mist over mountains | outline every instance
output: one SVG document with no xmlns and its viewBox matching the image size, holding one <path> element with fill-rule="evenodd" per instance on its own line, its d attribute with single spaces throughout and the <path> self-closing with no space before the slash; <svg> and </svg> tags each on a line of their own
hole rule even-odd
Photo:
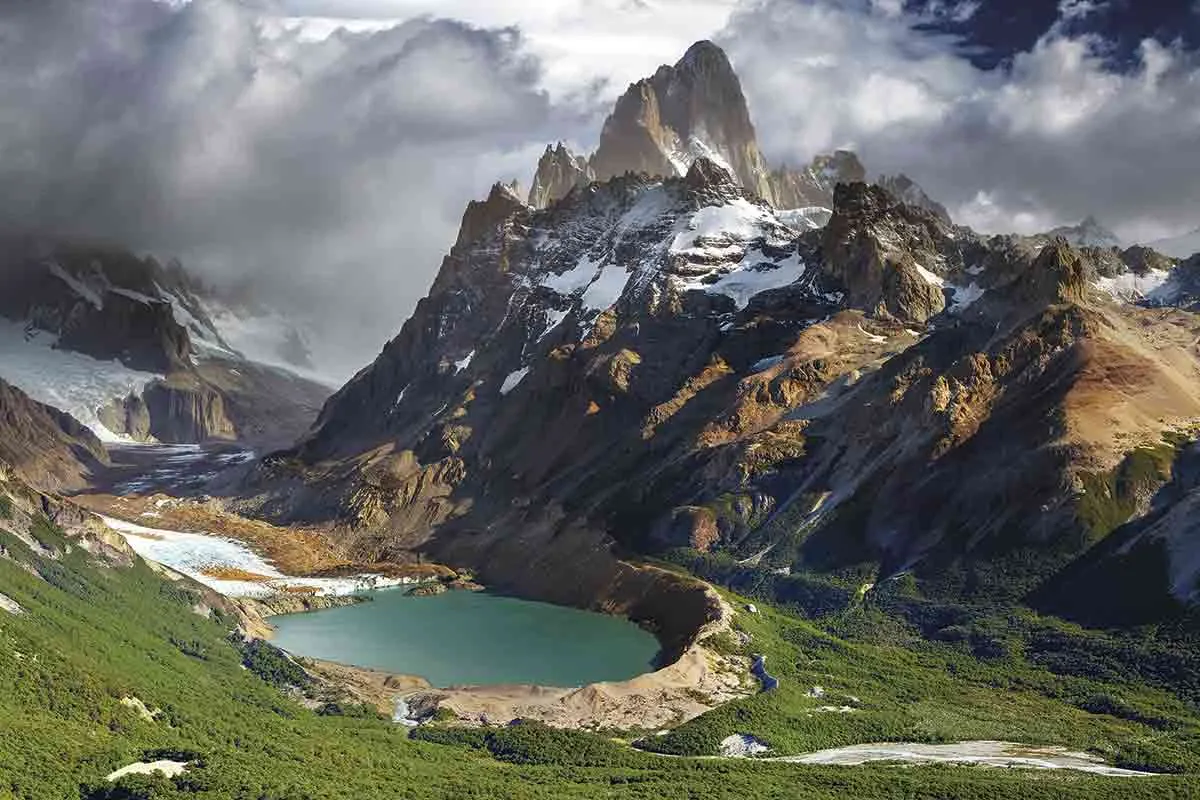
<svg viewBox="0 0 1200 800">
<path fill-rule="evenodd" d="M 910 174 L 959 221 L 985 231 L 1036 232 L 1096 215 L 1125 241 L 1156 240 L 1195 230 L 1200 200 L 1188 161 L 1200 155 L 1194 19 L 1170 3 L 1138 7 L 1143 23 L 1117 26 L 1101 4 L 1036 4 L 1035 21 L 1015 29 L 999 3 L 858 2 L 666 3 L 629 9 L 618 3 L 570 4 L 547 15 L 466 1 L 443 6 L 384 0 L 372 3 L 118 0 L 97 5 L 54 0 L 0 9 L 0 174 L 6 186 L 0 209 L 7 229 L 101 236 L 165 257 L 176 256 L 209 281 L 238 284 L 269 299 L 312 332 L 315 361 L 331 378 L 345 378 L 370 358 L 427 288 L 440 255 L 453 238 L 463 204 L 499 178 L 528 181 L 545 142 L 564 139 L 584 152 L 597 146 L 598 123 L 630 79 L 674 58 L 704 31 L 728 52 L 743 84 L 765 157 L 773 164 L 805 165 L 818 153 L 851 147 L 878 174 Z M 989 43 L 987 31 L 1008 32 Z"/>
</svg>

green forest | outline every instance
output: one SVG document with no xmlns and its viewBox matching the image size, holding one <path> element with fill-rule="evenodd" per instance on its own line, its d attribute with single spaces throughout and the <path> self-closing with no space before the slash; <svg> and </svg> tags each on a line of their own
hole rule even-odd
<svg viewBox="0 0 1200 800">
<path fill-rule="evenodd" d="M 0 587 L 25 613 L 0 615 L 0 798 L 236 798 L 240 800 L 308 800 L 375 798 L 975 798 L 1185 798 L 1200 791 L 1200 717 L 1191 701 L 1129 671 L 1090 677 L 1052 670 L 1027 653 L 1023 641 L 980 651 L 988 620 L 965 623 L 961 636 L 927 641 L 903 614 L 860 601 L 819 618 L 757 600 L 759 613 L 737 615 L 741 635 L 718 642 L 723 649 L 760 651 L 782 683 L 777 690 L 732 702 L 657 738 L 644 731 L 567 732 L 529 723 L 494 729 L 457 729 L 438 722 L 410 730 L 354 706 L 301 704 L 308 678 L 291 660 L 266 643 L 247 644 L 230 635 L 234 619 L 196 614 L 201 591 L 165 580 L 140 561 L 130 568 L 106 566 L 42 519 L 36 527 L 38 552 L 11 534 L 0 532 Z M 1162 773 L 1146 778 L 1106 778 L 1066 772 L 1031 772 L 963 767 L 820 767 L 712 758 L 719 740 L 735 732 L 756 736 L 780 755 L 860 742 L 989 739 L 1070 746 L 1103 755 L 1115 763 Z M 127 776 L 111 783 L 104 777 L 125 764 L 163 758 L 189 762 L 179 776 Z M 1061 622 L 1026 617 L 1023 627 L 1078 638 L 1092 635 Z M 853 704 L 854 714 L 814 714 L 816 705 Z M 823 700 L 810 696 L 816 685 L 823 687 Z"/>
</svg>

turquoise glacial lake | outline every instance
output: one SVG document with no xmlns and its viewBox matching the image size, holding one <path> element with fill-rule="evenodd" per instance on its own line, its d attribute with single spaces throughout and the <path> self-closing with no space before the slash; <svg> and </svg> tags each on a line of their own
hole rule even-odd
<svg viewBox="0 0 1200 800">
<path fill-rule="evenodd" d="M 277 630 L 273 643 L 294 654 L 400 674 L 421 676 L 437 687 L 510 684 L 574 687 L 597 682 L 624 680 L 652 670 L 660 647 L 655 637 L 625 619 L 483 592 L 453 591 L 431 597 L 408 597 L 401 589 L 372 592 L 373 601 L 357 605 L 271 618 Z"/>
</svg>

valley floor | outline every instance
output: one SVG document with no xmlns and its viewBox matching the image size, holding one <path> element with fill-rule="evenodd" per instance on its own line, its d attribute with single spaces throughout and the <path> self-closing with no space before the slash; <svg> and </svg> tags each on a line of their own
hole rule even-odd
<svg viewBox="0 0 1200 800">
<path fill-rule="evenodd" d="M 407 692 L 416 688 L 379 675 L 359 692 L 339 689 L 354 680 L 329 664 L 318 681 L 269 644 L 229 635 L 239 623 L 235 612 L 199 584 L 166 580 L 131 554 L 76 527 L 61 530 L 10 485 L 0 484 L 0 583 L 5 601 L 0 612 L 0 799 L 259 797 L 270 800 L 396 798 L 769 798 L 1184 798 L 1200 793 L 1200 714 L 1186 698 L 1112 670 L 1090 677 L 1065 667 L 1053 671 L 1017 649 L 983 653 L 966 642 L 927 642 L 867 596 L 819 622 L 760 598 L 720 590 L 733 614 L 707 646 L 733 660 L 762 654 L 778 688 L 735 698 L 670 730 L 610 723 L 591 730 L 563 730 L 539 724 L 464 728 L 436 720 L 410 730 L 379 711 L 368 688 Z M 1056 621 L 1013 616 L 1010 627 L 1034 625 L 1087 643 L 1092 634 Z M 106 780 L 126 765 L 157 762 L 187 765 L 176 775 L 130 773 Z M 731 738 L 756 743 L 750 758 L 717 758 Z M 977 765 L 1001 763 L 1013 769 L 984 769 Z"/>
</svg>

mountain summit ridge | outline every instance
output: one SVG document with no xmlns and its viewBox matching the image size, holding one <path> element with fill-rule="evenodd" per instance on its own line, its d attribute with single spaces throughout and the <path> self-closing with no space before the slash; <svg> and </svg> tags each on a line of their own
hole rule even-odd
<svg viewBox="0 0 1200 800">
<path fill-rule="evenodd" d="M 771 168 L 762 152 L 741 83 L 726 53 L 712 41 L 704 40 L 694 43 L 675 65 L 661 65 L 653 75 L 630 84 L 604 122 L 596 151 L 588 158 L 572 152 L 562 143 L 547 147 L 538 164 L 528 198 L 529 204 L 540 209 L 562 198 L 573 189 L 631 172 L 658 177 L 684 176 L 695 160 L 704 157 L 728 169 L 742 186 L 778 209 L 832 208 L 835 185 L 866 180 L 866 170 L 854 153 L 842 150 L 816 157 L 804 169 Z"/>
</svg>

